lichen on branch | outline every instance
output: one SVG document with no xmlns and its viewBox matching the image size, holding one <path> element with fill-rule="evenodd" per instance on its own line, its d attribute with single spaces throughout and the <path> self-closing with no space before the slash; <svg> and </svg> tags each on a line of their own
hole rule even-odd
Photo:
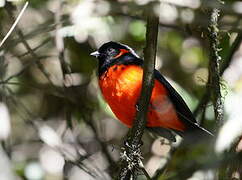
<svg viewBox="0 0 242 180">
<path fill-rule="evenodd" d="M 211 49 L 210 53 L 209 72 L 209 85 L 211 88 L 212 96 L 212 100 L 214 108 L 215 118 L 217 126 L 218 127 L 220 127 L 223 122 L 224 111 L 224 107 L 221 93 L 220 80 L 220 70 L 221 58 L 219 54 L 219 39 L 218 35 L 219 31 L 218 24 L 218 19 L 220 15 L 220 10 L 216 8 L 214 8 L 211 13 L 210 18 L 210 23 L 208 29 L 208 33 L 210 49 Z"/>
</svg>

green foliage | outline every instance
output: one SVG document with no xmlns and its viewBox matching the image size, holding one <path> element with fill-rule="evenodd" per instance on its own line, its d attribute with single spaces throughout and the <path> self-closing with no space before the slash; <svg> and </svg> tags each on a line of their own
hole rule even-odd
<svg viewBox="0 0 242 180">
<path fill-rule="evenodd" d="M 192 47 L 190 48 L 184 49 L 184 51 L 182 55 L 182 57 L 186 62 L 188 64 L 193 67 L 195 67 L 195 68 L 200 66 L 201 65 L 205 66 L 206 64 L 207 66 L 208 59 L 208 55 L 207 57 L 205 50 L 200 47 L 198 47 L 194 46 L 196 47 Z"/>
<path fill-rule="evenodd" d="M 137 20 L 138 21 L 134 21 L 130 23 L 129 28 L 129 33 L 133 36 L 136 41 L 141 41 L 145 40 L 145 35 L 146 31 L 145 24 L 143 21 Z"/>
<path fill-rule="evenodd" d="M 163 46 L 167 48 L 173 53 L 178 56 L 181 55 L 182 51 L 182 44 L 184 39 L 183 38 L 180 33 L 179 33 L 175 31 L 167 31 L 169 32 L 165 32 L 163 36 L 162 34 L 161 41 L 162 44 L 160 45 Z"/>
<path fill-rule="evenodd" d="M 49 0 L 30 0 L 28 1 L 30 4 L 30 6 L 36 9 L 43 8 L 46 4 L 46 2 L 47 4 Z"/>
</svg>

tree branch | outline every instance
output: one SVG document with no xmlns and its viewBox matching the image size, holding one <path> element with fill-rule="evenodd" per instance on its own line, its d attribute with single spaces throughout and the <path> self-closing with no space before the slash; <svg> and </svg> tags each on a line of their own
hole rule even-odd
<svg viewBox="0 0 242 180">
<path fill-rule="evenodd" d="M 134 124 L 128 135 L 124 148 L 123 159 L 121 169 L 119 173 L 118 179 L 122 180 L 134 176 L 135 168 L 144 170 L 141 160 L 141 152 L 140 148 L 142 144 L 141 140 L 144 130 L 146 124 L 146 120 L 151 93 L 153 88 L 154 80 L 154 72 L 156 53 L 157 40 L 158 32 L 159 18 L 153 11 L 154 4 L 150 4 L 146 9 L 147 23 L 146 42 L 146 46 L 144 50 L 144 70 L 142 86 L 141 95 L 138 101 L 137 108 L 136 116 L 134 122 Z M 151 179 L 147 175 L 145 172 L 146 178 Z"/>
<path fill-rule="evenodd" d="M 230 49 L 227 56 L 225 58 L 221 66 L 219 75 L 222 76 L 226 69 L 228 68 L 232 61 L 234 53 L 237 51 L 241 43 L 242 39 L 242 33 L 240 32 L 239 32 Z M 207 106 L 209 99 L 210 101 L 211 94 L 210 89 L 211 91 L 211 87 L 207 86 L 206 90 L 199 103 L 193 113 L 195 117 L 198 115 L 201 110 L 206 108 L 206 104 Z"/>
<path fill-rule="evenodd" d="M 49 72 L 47 72 L 42 64 L 41 64 L 39 56 L 37 55 L 28 43 L 24 38 L 24 35 L 22 31 L 18 26 L 17 24 L 15 27 L 15 28 L 19 37 L 21 40 L 24 46 L 29 53 L 34 59 L 36 62 L 36 64 L 37 66 L 44 75 L 48 81 L 52 84 L 53 84 L 52 79 L 51 81 Z M 13 9 L 12 5 L 8 3 L 6 6 L 6 9 L 9 16 L 11 20 L 11 21 L 15 22 L 15 19 L 12 11 Z"/>
<path fill-rule="evenodd" d="M 220 10 L 214 8 L 211 13 L 209 28 L 209 32 L 208 36 L 209 36 L 210 49 L 211 49 L 210 53 L 209 72 L 209 83 L 212 88 L 211 90 L 211 94 L 213 98 L 212 100 L 214 108 L 215 117 L 217 125 L 217 127 L 220 127 L 223 121 L 224 109 L 223 103 L 222 100 L 220 84 L 220 71 L 219 66 L 221 62 L 221 58 L 219 54 L 219 48 L 218 31 L 219 33 L 218 24 L 218 18 L 220 14 Z"/>
</svg>

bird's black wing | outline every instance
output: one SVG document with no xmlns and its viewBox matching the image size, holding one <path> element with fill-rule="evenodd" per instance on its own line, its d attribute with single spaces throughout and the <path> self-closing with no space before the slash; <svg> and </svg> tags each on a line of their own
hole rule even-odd
<svg viewBox="0 0 242 180">
<path fill-rule="evenodd" d="M 183 99 L 177 92 L 170 84 L 160 73 L 159 71 L 155 70 L 155 74 L 154 72 L 155 79 L 162 83 L 168 91 L 170 100 L 171 100 L 176 109 L 178 117 L 183 121 L 186 126 L 188 131 L 192 132 L 193 131 L 198 131 L 202 133 L 211 135 L 214 136 L 210 132 L 203 128 L 198 125 L 195 118 L 190 110 Z M 175 132 L 183 136 L 184 134 L 177 131 Z"/>
<path fill-rule="evenodd" d="M 178 93 L 165 78 L 161 75 L 159 71 L 155 70 L 155 79 L 162 83 L 168 91 L 170 99 L 178 112 L 182 115 L 179 116 L 183 116 L 181 118 L 186 120 L 192 122 L 196 123 L 196 119 L 194 117 L 192 113 L 183 99 Z"/>
</svg>

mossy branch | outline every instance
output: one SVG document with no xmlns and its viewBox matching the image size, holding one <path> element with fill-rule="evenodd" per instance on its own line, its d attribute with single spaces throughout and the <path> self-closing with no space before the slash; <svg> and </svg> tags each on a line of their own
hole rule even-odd
<svg viewBox="0 0 242 180">
<path fill-rule="evenodd" d="M 209 29 L 209 42 L 211 51 L 210 52 L 209 73 L 209 83 L 211 88 L 212 96 L 212 100 L 214 108 L 215 117 L 217 125 L 217 127 L 220 127 L 223 121 L 224 112 L 224 108 L 221 94 L 220 81 L 220 70 L 221 58 L 219 54 L 219 44 L 218 35 L 219 31 L 218 26 L 218 18 L 220 14 L 220 10 L 214 8 L 211 13 L 210 20 Z"/>
<path fill-rule="evenodd" d="M 131 176 L 135 178 L 135 169 L 142 170 L 147 178 L 150 179 L 142 164 L 140 146 L 141 148 L 142 143 L 141 139 L 143 134 L 146 123 L 148 108 L 152 90 L 154 83 L 154 73 L 156 53 L 157 40 L 158 32 L 159 18 L 153 11 L 154 4 L 150 4 L 146 9 L 147 23 L 146 42 L 146 46 L 144 50 L 144 64 L 143 66 L 144 70 L 142 86 L 141 94 L 136 107 L 137 111 L 133 126 L 130 131 L 124 146 L 124 152 L 122 156 L 122 163 L 118 178 L 116 179 L 130 179 Z"/>
<path fill-rule="evenodd" d="M 236 37 L 230 48 L 230 49 L 227 55 L 223 61 L 223 63 L 221 65 L 220 72 L 220 76 L 222 76 L 225 71 L 230 65 L 233 59 L 233 57 L 235 53 L 238 49 L 241 43 L 242 39 L 242 33 L 240 32 L 239 32 Z M 204 111 L 210 99 L 211 95 L 211 88 L 208 86 L 205 92 L 196 108 L 193 113 L 195 117 L 197 117 L 200 111 Z"/>
</svg>

